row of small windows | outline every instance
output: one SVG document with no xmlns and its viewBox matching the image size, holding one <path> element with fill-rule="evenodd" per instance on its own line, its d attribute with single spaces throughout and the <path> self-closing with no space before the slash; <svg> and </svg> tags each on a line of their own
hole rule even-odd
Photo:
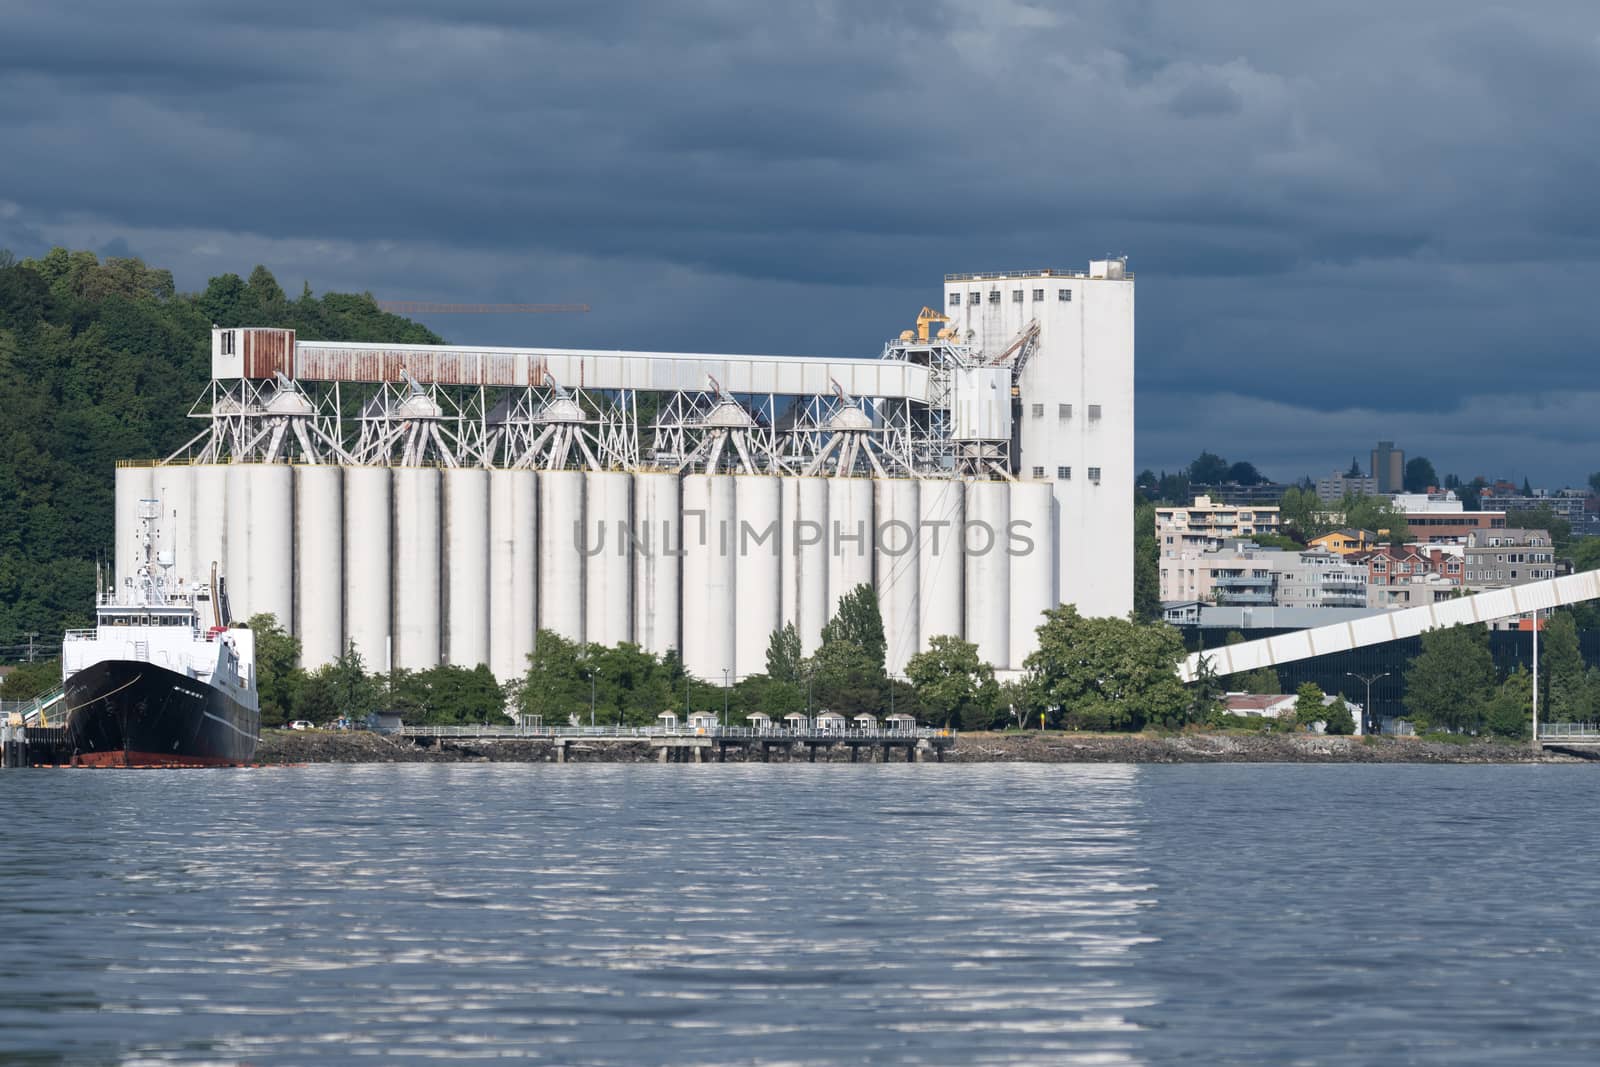
<svg viewBox="0 0 1600 1067">
<path fill-rule="evenodd" d="M 1102 416 L 1102 406 L 1097 404 L 1092 404 L 1087 407 L 1088 418 L 1092 421 L 1099 421 Z M 1068 419 L 1072 417 L 1072 405 L 1068 403 L 1060 403 L 1058 407 L 1058 419 Z M 1031 408 L 1031 413 L 1034 418 L 1044 418 L 1046 405 L 1042 403 L 1032 403 Z"/>
<path fill-rule="evenodd" d="M 1057 466 L 1056 479 L 1064 481 L 1072 479 L 1072 468 L 1068 466 Z M 1088 467 L 1087 471 L 1089 479 L 1097 484 L 1101 481 L 1101 467 Z M 1044 479 L 1046 468 L 1042 466 L 1034 466 L 1031 471 L 1034 479 Z"/>
<path fill-rule="evenodd" d="M 1072 289 L 1057 289 L 1057 302 L 1072 302 Z M 962 294 L 958 292 L 950 292 L 948 299 L 949 307 L 959 307 L 962 303 Z M 1046 298 L 1046 290 L 1042 288 L 1032 289 L 1032 302 L 1043 302 Z M 966 304 L 977 305 L 982 302 L 982 294 L 978 292 L 967 293 Z M 1024 291 L 1020 289 L 1011 290 L 1012 303 L 1023 303 Z M 988 299 L 991 304 L 1001 302 L 1001 294 L 999 290 L 991 290 L 988 294 Z"/>
</svg>

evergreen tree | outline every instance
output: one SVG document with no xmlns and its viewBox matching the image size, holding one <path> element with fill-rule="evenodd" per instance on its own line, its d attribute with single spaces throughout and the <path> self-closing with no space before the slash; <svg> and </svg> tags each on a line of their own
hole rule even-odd
<svg viewBox="0 0 1600 1067">
<path fill-rule="evenodd" d="M 1496 687 L 1496 678 L 1485 628 L 1474 625 L 1458 625 L 1425 632 L 1421 637 L 1422 649 L 1405 671 L 1405 704 L 1408 714 L 1419 729 L 1443 729 L 1453 731 L 1473 731 L 1483 723 L 1486 700 Z"/>
<path fill-rule="evenodd" d="M 1541 678 L 1545 683 L 1541 717 L 1547 721 L 1576 723 L 1593 721 L 1588 680 L 1580 651 L 1576 627 L 1570 612 L 1558 611 L 1549 616 L 1541 636 Z"/>
</svg>

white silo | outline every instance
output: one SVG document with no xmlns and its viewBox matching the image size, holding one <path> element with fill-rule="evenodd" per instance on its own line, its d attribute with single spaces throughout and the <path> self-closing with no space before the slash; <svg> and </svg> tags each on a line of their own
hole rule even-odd
<svg viewBox="0 0 1600 1067">
<path fill-rule="evenodd" d="M 408 670 L 425 670 L 439 665 L 441 649 L 441 528 L 440 471 L 435 468 L 402 467 L 393 469 L 393 654 L 395 667 Z"/>
<path fill-rule="evenodd" d="M 590 471 L 585 476 L 586 501 L 582 552 L 585 570 L 585 630 L 587 641 L 608 646 L 633 640 L 632 629 L 632 475 L 622 471 Z"/>
<path fill-rule="evenodd" d="M 964 612 L 964 561 L 961 545 L 961 536 L 965 515 L 965 485 L 960 479 L 923 479 L 919 488 L 919 602 L 918 651 L 926 650 L 932 636 L 961 636 L 965 633 Z"/>
<path fill-rule="evenodd" d="M 442 471 L 444 532 L 442 552 L 445 614 L 444 623 L 443 660 L 451 665 L 472 668 L 489 661 L 489 473 L 481 468 L 459 468 Z"/>
<path fill-rule="evenodd" d="M 170 552 L 173 565 L 167 572 L 168 579 L 175 585 L 181 582 L 185 589 L 200 576 L 194 564 L 192 542 L 194 525 L 192 468 L 185 463 L 157 466 L 152 473 L 152 496 L 160 502 L 158 547 L 163 552 Z"/>
<path fill-rule="evenodd" d="M 293 467 L 295 499 L 295 632 L 301 641 L 301 665 L 309 671 L 335 661 L 342 650 L 343 630 L 342 610 L 343 570 L 343 480 L 341 468 L 327 464 Z"/>
<path fill-rule="evenodd" d="M 584 495 L 584 472 L 574 470 L 540 471 L 538 482 L 539 492 L 539 583 L 538 626 L 578 642 L 585 641 L 584 599 L 583 595 L 584 561 L 579 545 L 583 535 Z"/>
<path fill-rule="evenodd" d="M 251 568 L 250 545 L 252 535 L 250 498 L 253 485 L 249 475 L 252 464 L 235 463 L 228 465 L 226 479 L 226 511 L 228 526 L 226 538 L 227 558 L 224 568 L 229 609 L 233 619 L 242 623 L 252 612 L 250 593 Z"/>
<path fill-rule="evenodd" d="M 209 582 L 213 563 L 220 574 L 226 575 L 227 560 L 226 547 L 227 521 L 227 465 L 197 465 L 192 467 L 193 493 L 192 555 L 194 567 L 193 580 Z"/>
<path fill-rule="evenodd" d="M 886 669 L 892 674 L 902 674 L 907 661 L 918 652 L 920 599 L 919 593 L 918 498 L 919 481 L 912 479 L 879 479 L 874 482 L 875 498 L 875 583 L 884 625 L 886 645 Z"/>
<path fill-rule="evenodd" d="M 634 474 L 634 641 L 657 656 L 680 647 L 679 614 L 680 554 L 684 548 L 679 475 L 667 472 L 642 472 Z"/>
<path fill-rule="evenodd" d="M 766 671 L 766 653 L 772 632 L 781 626 L 780 562 L 783 551 L 780 480 L 768 475 L 734 475 L 737 526 L 731 547 L 735 561 L 735 593 L 734 680 Z"/>
<path fill-rule="evenodd" d="M 783 551 L 781 559 L 781 617 L 786 622 L 793 621 L 799 633 L 804 654 L 810 656 L 820 644 L 820 633 L 829 616 L 828 583 L 829 560 L 828 479 L 813 477 L 783 477 L 781 490 L 783 534 Z"/>
<path fill-rule="evenodd" d="M 734 557 L 731 543 L 736 533 L 735 493 L 732 476 L 695 474 L 684 477 L 682 492 L 684 524 L 683 591 L 683 659 L 686 669 L 697 678 L 721 684 L 724 670 L 734 667 L 735 591 Z"/>
<path fill-rule="evenodd" d="M 390 666 L 392 585 L 391 576 L 392 542 L 392 476 L 388 467 L 348 467 L 344 469 L 344 606 L 346 647 L 353 644 L 368 672 L 386 671 Z"/>
<path fill-rule="evenodd" d="M 141 501 L 153 497 L 153 475 L 150 467 L 119 466 L 115 471 L 114 537 L 115 583 L 120 595 L 130 588 L 136 569 L 142 561 L 140 510 Z"/>
<path fill-rule="evenodd" d="M 286 464 L 241 464 L 235 470 L 246 479 L 248 505 L 247 598 L 233 600 L 234 612 L 243 619 L 259 614 L 271 614 L 284 631 L 292 632 L 294 624 L 294 498 L 292 468 Z"/>
<path fill-rule="evenodd" d="M 527 655 L 532 651 L 535 631 L 537 590 L 537 483 L 533 470 L 489 470 L 489 664 L 497 679 L 506 681 L 523 676 L 528 668 Z"/>
<path fill-rule="evenodd" d="M 961 541 L 965 561 L 966 613 L 965 638 L 978 646 L 979 658 L 997 668 L 1004 669 L 1009 665 L 1010 579 L 1006 542 L 1010 511 L 1010 482 L 983 480 L 967 484 L 966 516 Z"/>
<path fill-rule="evenodd" d="M 829 544 L 827 613 L 830 618 L 837 610 L 840 599 L 860 585 L 873 583 L 873 482 L 866 478 L 832 478 L 828 481 L 828 511 L 827 534 Z"/>
<path fill-rule="evenodd" d="M 1011 484 L 1010 514 L 1011 530 L 1007 540 L 1010 580 L 1009 667 L 1014 670 L 1023 670 L 1023 661 L 1038 647 L 1036 629 L 1043 621 L 1043 612 L 1056 605 L 1055 548 L 1053 515 L 1054 501 L 1051 483 L 1041 481 L 1019 481 Z"/>
</svg>

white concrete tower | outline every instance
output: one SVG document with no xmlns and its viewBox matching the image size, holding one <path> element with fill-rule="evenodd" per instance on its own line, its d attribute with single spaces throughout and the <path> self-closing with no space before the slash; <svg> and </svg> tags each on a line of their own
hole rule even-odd
<svg viewBox="0 0 1600 1067">
<path fill-rule="evenodd" d="M 1088 272 L 1061 270 L 1015 271 L 947 275 L 944 307 L 960 337 L 989 357 L 1003 352 L 1035 320 L 1039 325 L 1039 338 L 1021 372 L 1016 403 L 1014 463 L 1020 480 L 1050 482 L 1057 514 L 1057 602 L 1072 603 L 1086 616 L 1124 616 L 1133 609 L 1134 353 L 1134 280 L 1120 259 L 1091 261 Z"/>
</svg>

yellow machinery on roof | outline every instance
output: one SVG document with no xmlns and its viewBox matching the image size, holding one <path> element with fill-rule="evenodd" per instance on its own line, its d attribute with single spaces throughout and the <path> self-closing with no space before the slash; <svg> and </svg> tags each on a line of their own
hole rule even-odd
<svg viewBox="0 0 1600 1067">
<path fill-rule="evenodd" d="M 950 323 L 950 318 L 942 313 L 930 307 L 925 306 L 917 316 L 915 334 L 910 330 L 902 331 L 900 340 L 909 341 L 914 337 L 918 341 L 924 343 L 929 341 L 930 327 L 932 323 Z M 948 328 L 940 330 L 937 335 L 939 339 L 950 339 L 954 337 L 954 331 Z"/>
</svg>

